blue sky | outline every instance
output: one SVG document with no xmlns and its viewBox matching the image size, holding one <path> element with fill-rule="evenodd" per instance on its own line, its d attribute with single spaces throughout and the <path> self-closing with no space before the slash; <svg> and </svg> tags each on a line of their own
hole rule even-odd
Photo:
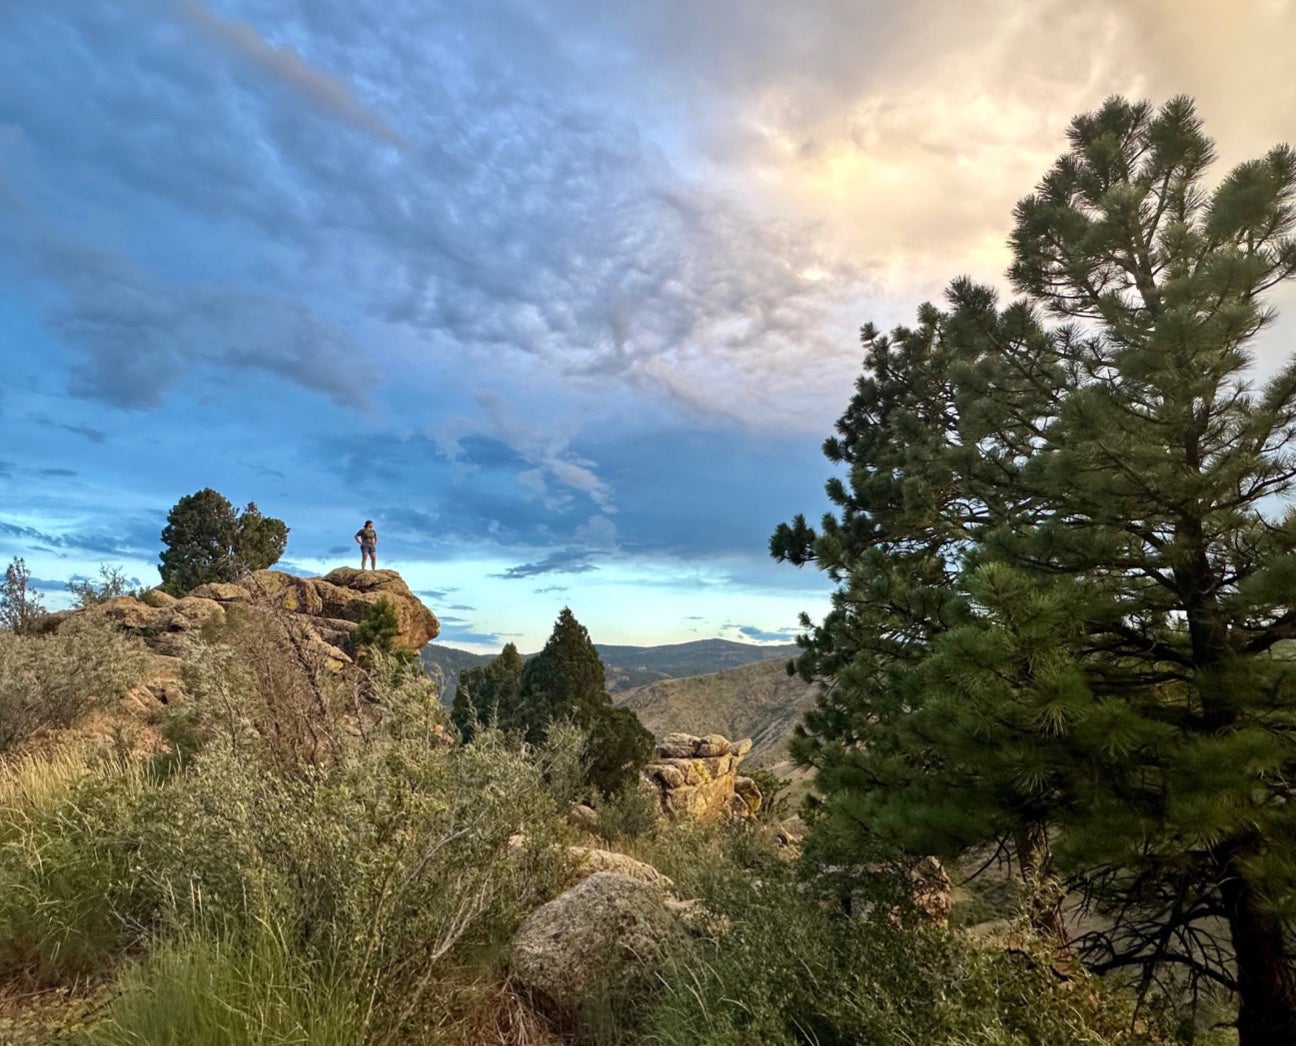
<svg viewBox="0 0 1296 1046">
<path fill-rule="evenodd" d="M 764 550 L 771 529 L 797 512 L 819 515 L 828 468 L 817 449 L 852 391 L 860 323 L 895 324 L 959 273 L 999 282 L 1011 209 L 1063 147 L 1067 120 L 1115 92 L 1158 99 L 1191 92 L 1227 163 L 1296 137 L 1296 7 L 1291 3 L 1037 3 L 650 2 L 351 0 L 65 0 L 0 9 L 0 465 L 0 560 L 21 554 L 56 604 L 65 581 L 108 563 L 153 584 L 165 513 L 178 497 L 208 485 L 291 524 L 286 568 L 314 573 L 357 560 L 351 536 L 366 517 L 378 523 L 381 565 L 399 569 L 444 621 L 442 642 L 479 649 L 538 648 L 564 604 L 604 643 L 659 643 L 712 636 L 773 642 L 796 633 L 797 611 L 824 612 L 829 588 L 817 574 L 772 563 Z M 1264 337 L 1263 366 L 1291 350 L 1292 323 L 1280 320 Z"/>
</svg>

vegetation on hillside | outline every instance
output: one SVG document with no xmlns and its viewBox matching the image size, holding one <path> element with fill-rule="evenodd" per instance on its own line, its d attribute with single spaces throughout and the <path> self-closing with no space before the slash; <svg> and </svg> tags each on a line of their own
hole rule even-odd
<svg viewBox="0 0 1296 1046">
<path fill-rule="evenodd" d="M 6 568 L 4 580 L 0 585 L 0 631 L 8 631 L 18 634 L 31 633 L 46 613 L 40 594 L 33 586 L 30 571 L 21 557 L 12 560 Z"/>
<path fill-rule="evenodd" d="M 1039 889 L 1036 924 L 1059 937 L 1062 888 L 1080 894 L 1101 920 L 1077 944 L 1096 970 L 1129 970 L 1170 997 L 1206 985 L 1235 993 L 1242 1046 L 1296 1040 L 1296 664 L 1277 652 L 1296 632 L 1291 586 L 1296 573 L 1296 363 L 1253 389 L 1251 341 L 1272 317 L 1264 293 L 1296 273 L 1296 155 L 1285 145 L 1234 169 L 1212 190 L 1203 179 L 1215 153 L 1187 99 L 1156 108 L 1115 99 L 1071 124 L 1069 150 L 1016 210 L 1011 278 L 1022 299 L 1003 308 L 991 289 L 956 280 L 941 307 L 923 305 L 916 324 L 886 335 L 864 327 L 865 372 L 824 453 L 848 471 L 827 484 L 836 509 L 815 531 L 800 516 L 773 535 L 772 553 L 795 564 L 814 562 L 839 584 L 831 613 L 804 638 L 801 673 L 828 681 L 795 746 L 824 791 L 823 830 L 848 859 L 880 841 L 950 857 L 999 844 Z"/>
<path fill-rule="evenodd" d="M 525 663 L 511 642 L 505 646 L 500 656 L 485 667 L 468 669 L 461 674 L 452 707 L 453 722 L 467 740 L 484 726 L 515 732 L 531 744 L 543 743 L 554 724 L 573 724 L 587 737 L 583 758 L 585 783 L 600 797 L 612 797 L 635 785 L 640 771 L 652 753 L 653 738 L 631 710 L 614 707 L 606 689 L 604 667 L 588 633 L 568 607 L 563 609 L 543 650 Z"/>
<path fill-rule="evenodd" d="M 869 916 L 850 918 L 836 902 L 840 887 L 782 860 L 760 827 L 663 825 L 632 841 L 633 851 L 673 877 L 682 896 L 696 899 L 696 932 L 677 941 L 654 979 L 628 992 L 608 983 L 587 998 L 579 1014 L 558 1019 L 509 984 L 507 944 L 525 914 L 561 890 L 571 870 L 565 807 L 580 786 L 580 751 L 569 724 L 555 724 L 544 744 L 532 747 L 485 727 L 468 744 L 442 748 L 433 729 L 444 713 L 420 667 L 374 653 L 370 700 L 360 707 L 340 678 L 314 677 L 269 619 L 246 611 L 208 629 L 186 656 L 187 701 L 161 710 L 156 722 L 171 744 L 157 755 L 67 732 L 0 761 L 0 1034 L 17 1041 L 78 1043 L 87 1046 L 321 1044 L 640 1043 L 905 1043 L 1155 1042 L 1146 1025 L 1130 1030 L 1128 1005 L 1081 982 L 1061 985 L 1043 961 L 967 942 L 910 915 L 902 876 L 874 875 Z M 7 638 L 44 654 L 43 677 L 81 679 L 88 700 L 104 681 L 77 675 L 80 650 L 50 647 L 43 638 Z M 34 1027 L 22 1021 L 23 1004 L 5 999 L 65 998 L 61 1011 L 33 1008 Z"/>
</svg>

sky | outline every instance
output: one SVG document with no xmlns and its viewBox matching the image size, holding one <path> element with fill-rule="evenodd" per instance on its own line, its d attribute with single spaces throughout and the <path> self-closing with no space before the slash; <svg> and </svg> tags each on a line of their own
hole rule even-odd
<svg viewBox="0 0 1296 1046">
<path fill-rule="evenodd" d="M 1012 208 L 1064 149 L 1067 122 L 1115 93 L 1156 102 L 1191 93 L 1226 167 L 1296 137 L 1296 0 L 1033 0 L 763 0 L 516 0 L 62 0 L 0 5 L 0 562 L 21 555 L 51 607 L 65 603 L 67 580 L 94 576 L 103 563 L 152 586 L 166 513 L 179 497 L 207 486 L 285 520 L 292 530 L 281 568 L 310 575 L 359 562 L 352 534 L 369 518 L 380 533 L 379 566 L 398 569 L 442 621 L 441 643 L 472 650 L 539 649 L 561 607 L 569 605 L 597 642 L 651 644 L 711 638 L 783 643 L 829 607 L 825 578 L 769 559 L 767 539 L 778 522 L 827 510 L 822 442 L 848 401 L 860 366 L 859 326 L 900 324 L 960 274 L 1003 287 Z M 1277 297 L 1280 317 L 1256 346 L 1262 372 L 1296 347 L 1296 293 Z"/>
</svg>

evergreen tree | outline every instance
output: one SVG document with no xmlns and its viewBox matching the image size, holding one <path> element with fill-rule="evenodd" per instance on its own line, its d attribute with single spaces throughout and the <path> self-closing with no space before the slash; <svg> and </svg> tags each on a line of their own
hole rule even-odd
<svg viewBox="0 0 1296 1046">
<path fill-rule="evenodd" d="M 1071 124 L 1069 150 L 1015 214 L 1013 282 L 1028 298 L 979 330 L 1019 326 L 1023 351 L 995 354 L 961 317 L 967 288 L 953 288 L 950 313 L 934 314 L 914 389 L 888 382 L 889 352 L 877 355 L 827 452 L 851 473 L 828 487 L 840 510 L 815 533 L 801 518 L 775 532 L 771 551 L 790 562 L 818 561 L 839 584 L 832 613 L 803 640 L 802 671 L 832 680 L 797 744 L 801 758 L 817 765 L 836 834 L 862 841 L 861 828 L 914 848 L 954 853 L 982 841 L 1018 839 L 1020 853 L 1048 859 L 1046 841 L 1056 839 L 1055 869 L 1104 909 L 1111 928 L 1084 941 L 1097 968 L 1141 967 L 1145 983 L 1173 968 L 1237 991 L 1241 1046 L 1296 1041 L 1296 802 L 1296 667 L 1280 644 L 1296 636 L 1296 516 L 1288 501 L 1296 475 L 1296 365 L 1288 364 L 1257 394 L 1249 386 L 1250 340 L 1271 317 L 1262 294 L 1296 272 L 1296 156 L 1285 146 L 1233 170 L 1212 193 L 1201 182 L 1214 152 L 1186 98 L 1156 109 L 1115 99 Z M 1037 305 L 1066 322 L 1045 330 L 1029 310 Z M 925 339 L 903 330 L 892 340 L 903 347 Z"/>
<path fill-rule="evenodd" d="M 563 609 L 543 650 L 527 662 L 522 671 L 515 703 L 508 707 L 500 705 L 500 725 L 522 732 L 532 744 L 543 740 L 552 722 L 571 721 L 586 731 L 588 740 L 584 758 L 587 783 L 605 795 L 612 795 L 633 784 L 652 752 L 654 738 L 631 710 L 614 708 L 606 691 L 604 667 L 586 629 L 579 623 L 569 608 Z"/>
<path fill-rule="evenodd" d="M 400 634 L 401 628 L 396 606 L 388 599 L 383 596 L 374 603 L 359 624 L 351 639 L 352 645 L 363 660 L 368 657 L 368 651 L 376 651 L 386 654 L 394 654 L 403 661 L 413 660 L 414 655 L 412 651 L 397 646 L 396 641 Z"/>
<path fill-rule="evenodd" d="M 563 608 L 542 651 L 528 661 L 522 672 L 520 690 L 516 706 L 501 711 L 503 724 L 508 728 L 522 731 L 530 742 L 537 743 L 542 740 L 549 723 L 557 719 L 569 719 L 586 728 L 593 721 L 595 709 L 611 703 L 606 693 L 605 670 L 587 630 L 579 622 L 569 608 Z"/>
<path fill-rule="evenodd" d="M 240 513 L 219 492 L 207 488 L 181 498 L 171 510 L 161 537 L 166 548 L 159 558 L 164 590 L 178 596 L 205 582 L 233 581 L 249 572 L 267 568 L 277 562 L 285 550 L 289 528 L 281 520 L 264 516 L 253 502 Z"/>
<path fill-rule="evenodd" d="M 500 655 L 487 665 L 468 669 L 460 674 L 453 701 L 451 717 L 465 743 L 470 741 L 480 726 L 500 725 L 502 709 L 506 716 L 516 706 L 523 668 L 523 661 L 515 645 L 510 642 L 505 645 Z"/>
</svg>

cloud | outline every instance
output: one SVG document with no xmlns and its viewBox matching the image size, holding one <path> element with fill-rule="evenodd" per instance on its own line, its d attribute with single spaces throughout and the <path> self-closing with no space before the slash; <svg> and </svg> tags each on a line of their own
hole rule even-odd
<svg viewBox="0 0 1296 1046">
<path fill-rule="evenodd" d="M 214 366 L 236 370 L 258 370 L 274 374 L 347 405 L 360 406 L 375 380 L 353 365 L 358 353 L 352 341 L 337 327 L 300 302 L 231 287 L 183 286 L 165 283 L 117 254 L 65 241 L 49 240 L 24 244 L 27 263 L 57 287 L 57 299 L 47 312 L 47 325 L 78 353 L 68 382 L 72 393 L 130 409 L 157 407 L 166 391 L 197 367 Z"/>
<path fill-rule="evenodd" d="M 37 470 L 39 475 L 54 478 L 70 478 L 79 475 L 75 470 L 63 468 L 44 468 Z"/>
<path fill-rule="evenodd" d="M 742 636 L 751 641 L 765 643 L 790 643 L 799 632 L 795 629 L 783 629 L 775 631 L 768 630 L 748 625 L 736 626 L 732 625 L 727 627 L 735 628 Z"/>
<path fill-rule="evenodd" d="M 532 577 L 550 573 L 569 574 L 577 574 L 595 571 L 599 568 L 589 562 L 591 554 L 587 551 L 567 549 L 555 551 L 541 560 L 512 567 L 501 573 L 489 575 L 492 577 L 511 580 Z"/>
<path fill-rule="evenodd" d="M 274 47 L 251 25 L 219 16 L 197 0 L 177 0 L 176 7 L 180 16 L 200 30 L 202 34 L 233 57 L 245 60 L 257 69 L 298 92 L 324 113 L 392 145 L 404 145 L 403 139 L 377 111 L 361 103 L 348 85 L 308 64 L 292 45 Z"/>
<path fill-rule="evenodd" d="M 456 643 L 501 647 L 508 641 L 509 637 L 516 637 L 518 633 L 476 631 L 466 628 L 451 628 L 442 630 L 437 640 L 438 645 L 445 645 Z"/>
<path fill-rule="evenodd" d="M 0 520 L 0 534 L 29 547 L 41 548 L 55 553 L 72 552 L 92 556 L 152 558 L 156 554 L 159 544 L 157 521 L 151 517 L 134 519 L 127 518 L 114 520 L 114 530 L 74 530 L 62 534 Z"/>
<path fill-rule="evenodd" d="M 27 583 L 28 587 L 33 590 L 41 592 L 66 592 L 68 589 L 68 582 L 63 580 L 59 580 L 34 577 L 29 577 Z"/>
<path fill-rule="evenodd" d="M 860 268 L 796 217 L 771 215 L 682 171 L 573 67 L 534 60 L 537 33 L 522 33 L 516 20 L 483 13 L 466 48 L 452 23 L 433 33 L 426 12 L 413 6 L 364 0 L 299 23 L 287 17 L 270 30 L 187 3 L 177 10 L 198 36 L 312 100 L 313 108 L 385 137 L 347 84 L 361 84 L 401 126 L 408 147 L 398 153 L 281 104 L 258 78 L 230 77 L 222 59 L 133 8 L 22 11 L 0 56 L 31 71 L 30 79 L 0 86 L 0 103 L 18 113 L 23 146 L 36 171 L 59 170 L 46 186 L 22 185 L 32 201 L 76 201 L 81 258 L 49 262 L 36 276 L 62 289 L 50 328 L 80 352 L 75 390 L 125 407 L 155 406 L 184 366 L 263 370 L 361 408 L 378 351 L 331 314 L 371 326 L 385 344 L 407 331 L 423 356 L 453 354 L 456 370 L 522 378 L 591 389 L 625 387 L 696 409 L 769 425 L 793 417 L 823 384 L 814 360 L 835 348 L 822 320 L 843 311 L 862 285 Z M 591 464 L 540 434 L 526 457 L 556 499 L 578 492 L 607 507 L 611 494 Z M 178 241 L 144 252 L 111 219 L 123 207 Z M 196 233 L 220 250 L 201 258 L 181 249 L 182 237 Z M 99 75 L 83 76 L 59 57 L 80 52 Z M 769 377 L 782 373 L 782 391 L 771 395 Z"/>
<path fill-rule="evenodd" d="M 104 443 L 107 435 L 101 430 L 89 426 L 55 421 L 43 416 L 33 416 L 30 420 L 35 424 L 45 427 L 64 431 L 81 437 L 93 443 L 100 444 Z"/>
</svg>

